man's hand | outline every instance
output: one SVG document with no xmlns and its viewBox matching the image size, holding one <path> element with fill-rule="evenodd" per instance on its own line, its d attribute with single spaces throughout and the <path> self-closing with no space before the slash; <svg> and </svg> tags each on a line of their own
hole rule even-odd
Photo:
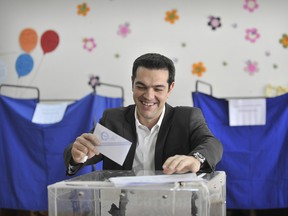
<svg viewBox="0 0 288 216">
<path fill-rule="evenodd" d="M 93 156 L 101 154 L 97 151 L 97 146 L 100 145 L 100 142 L 94 134 L 88 133 L 83 133 L 81 136 L 77 137 L 74 143 L 73 143 L 71 151 L 72 157 L 75 163 L 81 163 L 83 159 L 86 155 L 88 158 L 89 159 L 93 157 Z"/>
<path fill-rule="evenodd" d="M 201 164 L 199 160 L 192 156 L 180 155 L 176 155 L 172 157 L 170 157 L 168 158 L 163 165 L 163 172 L 166 174 L 171 174 L 176 173 L 180 174 L 182 173 L 191 172 L 195 173 L 199 171 L 200 169 Z"/>
</svg>

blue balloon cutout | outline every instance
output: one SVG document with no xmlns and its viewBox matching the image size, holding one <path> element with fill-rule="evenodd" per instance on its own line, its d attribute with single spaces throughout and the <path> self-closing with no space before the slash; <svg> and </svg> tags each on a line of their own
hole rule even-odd
<svg viewBox="0 0 288 216">
<path fill-rule="evenodd" d="M 28 54 L 24 53 L 26 54 L 22 54 L 17 58 L 16 63 L 16 70 L 19 77 L 21 77 L 27 75 L 32 71 L 34 63 L 32 57 Z"/>
</svg>

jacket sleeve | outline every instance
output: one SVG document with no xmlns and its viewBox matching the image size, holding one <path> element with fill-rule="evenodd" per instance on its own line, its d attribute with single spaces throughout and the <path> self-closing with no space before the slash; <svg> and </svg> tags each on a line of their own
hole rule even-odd
<svg viewBox="0 0 288 216">
<path fill-rule="evenodd" d="M 194 147 L 192 151 L 191 151 L 189 155 L 193 155 L 193 153 L 198 152 L 202 154 L 205 158 L 206 160 L 203 167 L 202 166 L 201 171 L 206 172 L 211 172 L 215 170 L 217 163 L 221 160 L 223 153 L 223 147 L 221 142 L 213 135 L 208 126 L 205 120 L 201 110 L 198 108 L 193 108 L 193 109 L 190 113 L 189 129 L 190 131 L 190 141 Z"/>
</svg>

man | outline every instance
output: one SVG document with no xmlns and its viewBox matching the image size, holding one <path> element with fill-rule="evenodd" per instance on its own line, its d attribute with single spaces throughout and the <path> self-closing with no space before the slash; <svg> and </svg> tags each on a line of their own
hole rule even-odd
<svg viewBox="0 0 288 216">
<path fill-rule="evenodd" d="M 97 151 L 97 148 L 100 144 L 99 140 L 91 133 L 85 133 L 76 138 L 75 142 L 66 148 L 64 153 L 64 157 L 68 175 L 73 175 L 83 166 L 93 164 L 103 160 L 103 169 L 110 170 L 162 170 L 166 174 L 193 172 L 211 172 L 215 170 L 216 164 L 220 161 L 223 151 L 222 144 L 213 135 L 206 124 L 205 120 L 200 109 L 191 107 L 173 107 L 166 103 L 175 85 L 175 68 L 173 62 L 168 58 L 162 55 L 154 53 L 148 53 L 137 58 L 134 62 L 132 70 L 132 87 L 133 97 L 135 104 L 121 108 L 107 109 L 99 121 L 100 124 L 106 127 L 122 137 L 132 142 L 131 147 L 125 160 L 123 166 L 121 166 Z M 84 157 L 88 157 L 88 160 L 83 163 Z"/>
</svg>

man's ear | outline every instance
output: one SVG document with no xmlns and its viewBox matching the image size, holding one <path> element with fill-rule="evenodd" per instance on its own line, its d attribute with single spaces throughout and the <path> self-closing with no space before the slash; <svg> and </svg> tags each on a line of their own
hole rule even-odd
<svg viewBox="0 0 288 216">
<path fill-rule="evenodd" d="M 169 88 L 169 95 L 171 93 L 174 87 L 175 83 L 176 82 L 172 82 Z"/>
<path fill-rule="evenodd" d="M 131 81 L 132 87 L 131 85 L 133 91 L 133 87 L 134 83 L 133 84 L 134 80 L 132 75 L 131 77 Z"/>
</svg>

